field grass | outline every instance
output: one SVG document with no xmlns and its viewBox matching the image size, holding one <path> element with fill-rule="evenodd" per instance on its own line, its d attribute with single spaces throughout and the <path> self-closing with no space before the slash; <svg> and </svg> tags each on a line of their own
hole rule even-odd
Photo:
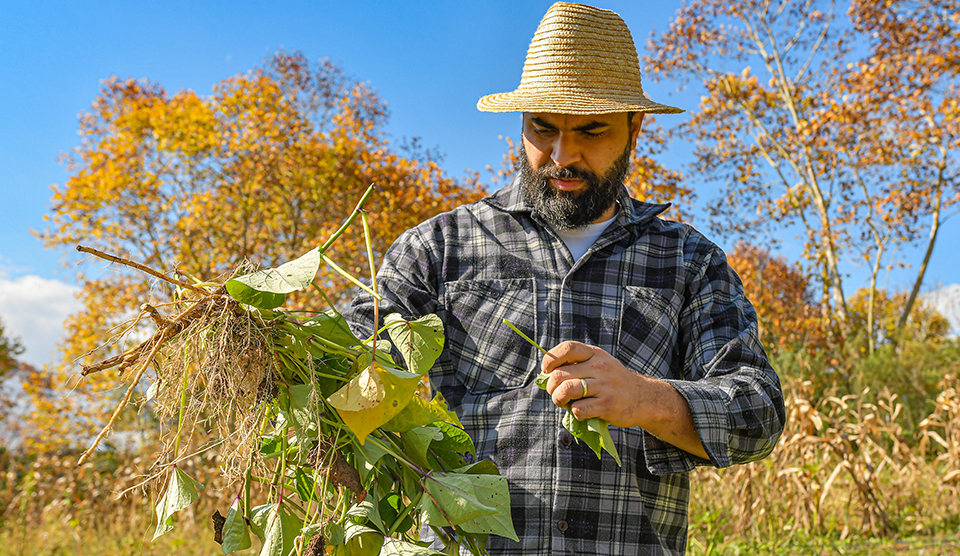
<svg viewBox="0 0 960 556">
<path fill-rule="evenodd" d="M 784 378 L 788 423 L 775 452 L 763 461 L 721 470 L 702 468 L 693 472 L 688 553 L 695 556 L 762 554 L 841 555 L 960 554 L 960 361 L 952 354 L 948 363 L 936 370 L 941 378 L 927 396 L 903 396 L 885 387 L 886 377 L 866 385 L 862 377 L 853 377 L 856 391 L 823 384 L 789 372 Z M 77 453 L 16 456 L 0 451 L 0 555 L 221 555 L 213 536 L 210 516 L 216 507 L 224 514 L 237 487 L 225 484 L 217 468 L 222 463 L 213 455 L 201 455 L 183 464 L 204 486 L 200 502 L 180 513 L 175 530 L 150 543 L 154 528 L 152 511 L 155 501 L 136 490 L 117 500 L 114 493 L 137 485 L 151 461 L 148 450 L 138 455 L 106 453 L 77 468 Z M 257 540 L 248 554 L 257 554 Z M 897 369 L 887 365 L 886 372 L 897 373 Z M 869 369 L 882 367 L 874 361 Z"/>
</svg>

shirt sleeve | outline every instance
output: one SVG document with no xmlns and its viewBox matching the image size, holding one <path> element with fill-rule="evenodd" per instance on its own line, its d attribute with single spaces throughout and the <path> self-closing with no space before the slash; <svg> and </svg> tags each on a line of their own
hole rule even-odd
<svg viewBox="0 0 960 556">
<path fill-rule="evenodd" d="M 708 456 L 707 461 L 679 449 L 649 434 L 645 434 L 644 449 L 650 471 L 658 474 L 684 472 L 702 464 L 723 467 L 759 460 L 770 454 L 783 431 L 785 414 L 781 384 L 760 343 L 755 310 L 746 298 L 739 278 L 729 266 L 721 250 L 708 242 L 694 242 L 687 264 L 689 278 L 679 319 L 679 340 L 684 358 L 683 377 L 667 380 L 688 402 L 699 437 Z"/>
<path fill-rule="evenodd" d="M 418 318 L 436 311 L 437 303 L 437 286 L 432 278 L 431 263 L 435 259 L 415 228 L 402 234 L 387 251 L 377 277 L 378 292 L 382 298 L 379 304 L 379 315 L 381 322 L 386 315 L 397 312 L 404 318 Z M 374 297 L 365 291 L 360 291 L 343 314 L 357 336 L 361 338 L 369 337 L 375 328 L 373 324 L 374 316 Z"/>
</svg>

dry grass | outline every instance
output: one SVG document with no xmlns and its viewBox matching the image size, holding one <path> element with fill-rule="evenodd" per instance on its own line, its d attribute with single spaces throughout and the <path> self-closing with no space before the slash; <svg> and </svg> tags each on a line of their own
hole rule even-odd
<svg viewBox="0 0 960 556">
<path fill-rule="evenodd" d="M 955 539 L 960 520 L 960 382 L 954 374 L 944 376 L 934 412 L 922 421 L 918 438 L 905 434 L 903 406 L 898 395 L 885 390 L 874 395 L 868 388 L 856 395 L 826 395 L 816 402 L 809 382 L 789 381 L 785 383 L 788 424 L 774 455 L 764 461 L 723 470 L 703 468 L 695 472 L 691 512 L 691 552 L 711 554 L 732 543 L 746 543 L 755 546 L 784 546 L 807 543 L 812 536 L 841 542 L 877 538 L 895 539 L 945 536 L 948 540 Z"/>
</svg>

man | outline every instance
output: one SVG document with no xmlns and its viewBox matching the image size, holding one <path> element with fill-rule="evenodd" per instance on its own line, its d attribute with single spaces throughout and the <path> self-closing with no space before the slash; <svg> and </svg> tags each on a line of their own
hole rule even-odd
<svg viewBox="0 0 960 556">
<path fill-rule="evenodd" d="M 381 316 L 396 311 L 409 318 L 436 312 L 444 322 L 447 347 L 429 376 L 477 444 L 478 458 L 491 457 L 509 481 L 513 519 L 521 543 L 492 537 L 487 548 L 501 554 L 679 554 L 685 552 L 689 488 L 688 471 L 699 465 L 727 466 L 763 458 L 774 448 L 785 420 L 781 386 L 758 341 L 755 313 L 721 251 L 691 227 L 656 218 L 667 207 L 630 200 L 622 182 L 646 112 L 669 113 L 681 110 L 649 101 L 642 92 L 638 60 L 630 32 L 617 14 L 583 5 L 557 3 L 545 15 L 530 46 L 519 89 L 479 100 L 480 110 L 523 112 L 523 145 L 517 181 L 488 198 L 437 216 L 402 235 L 387 253 L 377 281 L 382 293 Z M 579 420 L 598 417 L 608 421 L 623 465 L 576 442 L 560 423 L 568 405 Z M 357 298 L 348 316 L 369 332 L 373 314 L 371 297 Z M 505 317 L 550 352 L 544 356 L 502 323 Z M 533 382 L 540 370 L 550 374 L 546 393 Z"/>
</svg>

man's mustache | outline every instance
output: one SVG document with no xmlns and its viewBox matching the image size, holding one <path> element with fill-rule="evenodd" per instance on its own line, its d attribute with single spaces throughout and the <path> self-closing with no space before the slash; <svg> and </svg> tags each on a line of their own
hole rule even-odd
<svg viewBox="0 0 960 556">
<path fill-rule="evenodd" d="M 546 178 L 555 179 L 580 179 L 588 181 L 596 181 L 598 176 L 589 170 L 572 167 L 562 167 L 552 162 L 551 164 L 543 166 L 536 171 L 537 175 L 542 179 Z"/>
</svg>

